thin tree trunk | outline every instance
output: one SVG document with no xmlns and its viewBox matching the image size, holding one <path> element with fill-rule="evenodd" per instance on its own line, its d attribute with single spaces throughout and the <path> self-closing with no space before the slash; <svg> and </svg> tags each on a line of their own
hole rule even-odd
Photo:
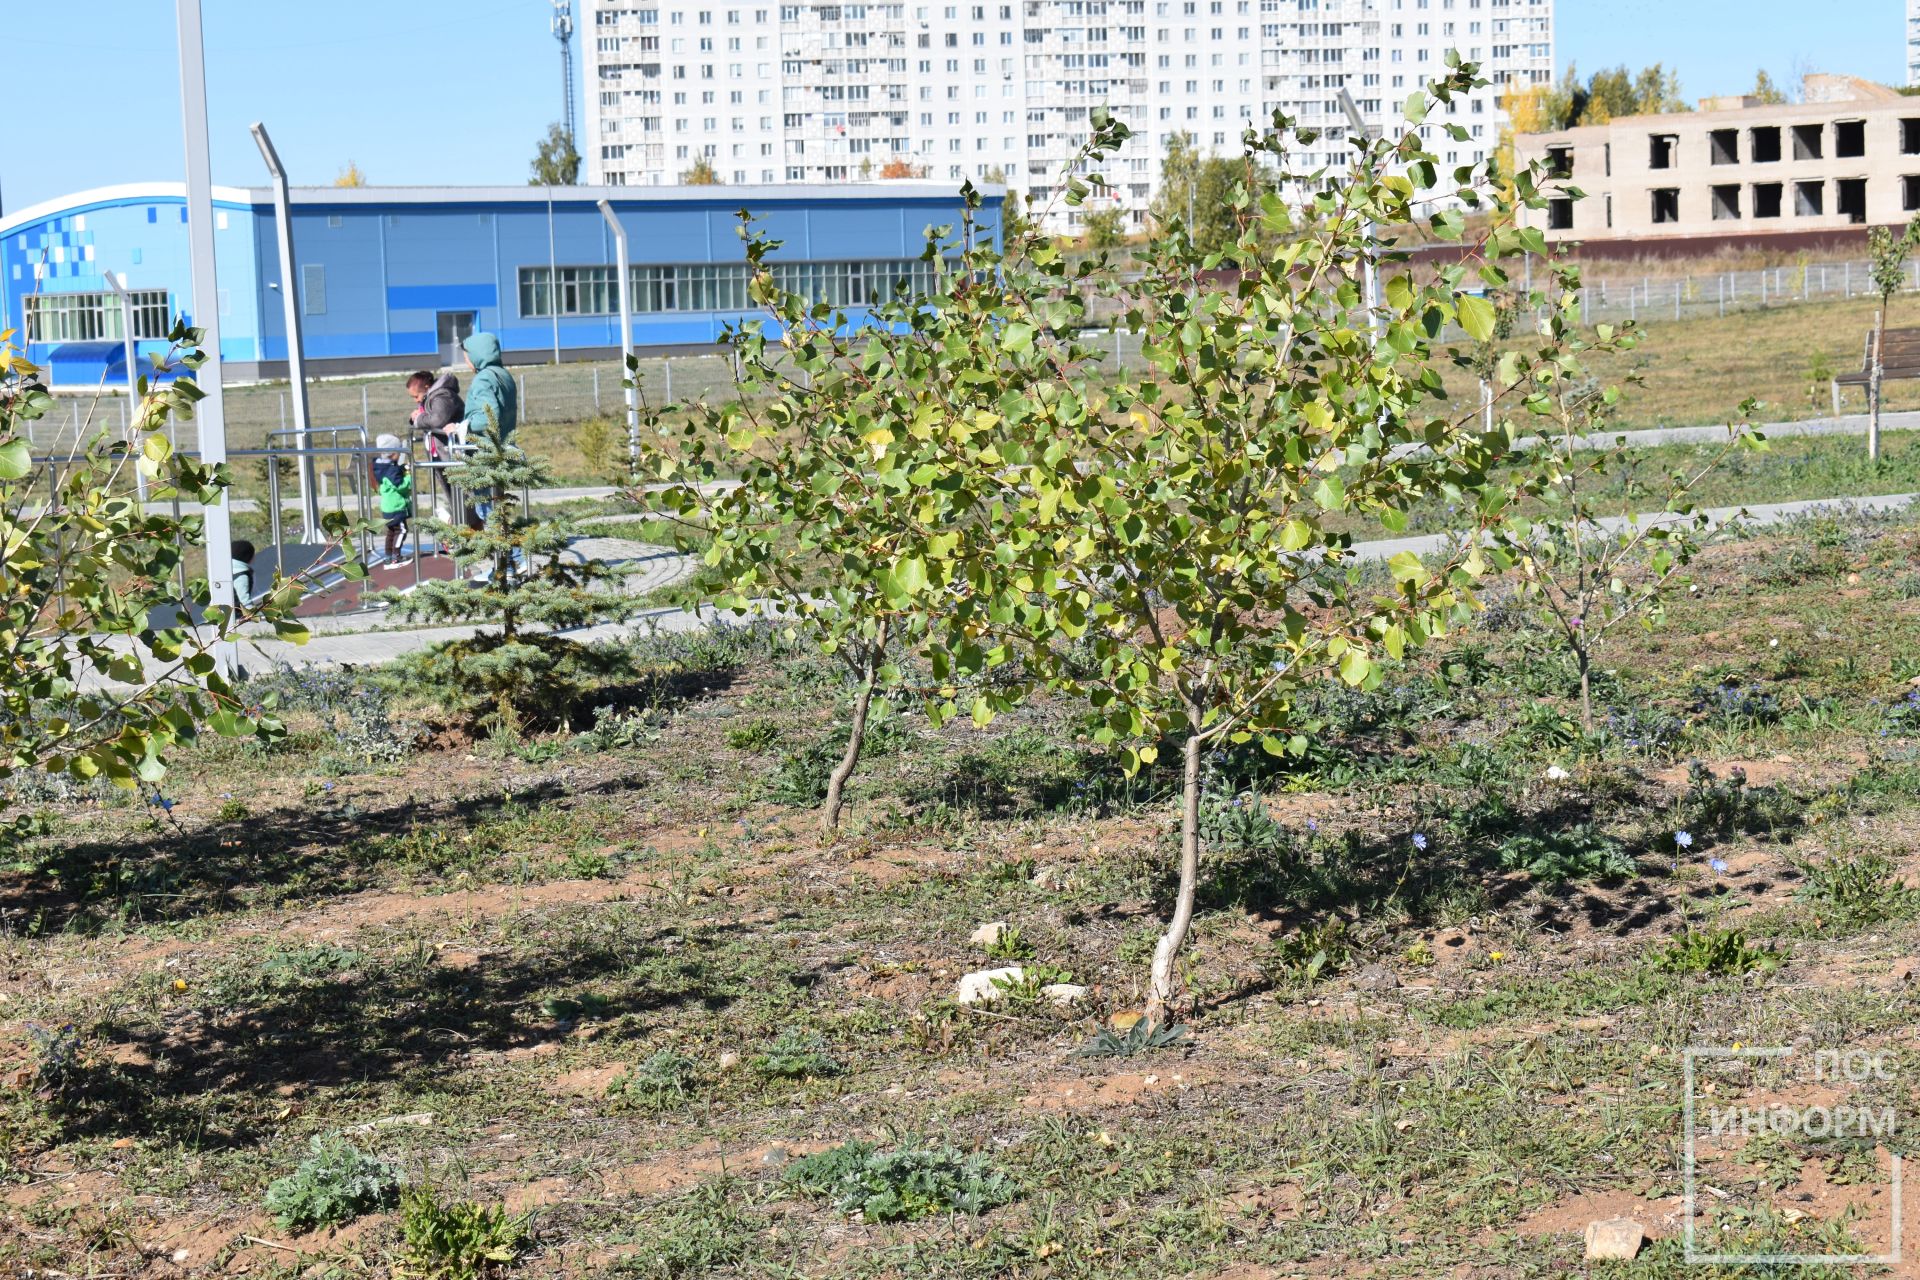
<svg viewBox="0 0 1920 1280">
<path fill-rule="evenodd" d="M 1870 381 L 1870 408 L 1867 441 L 1868 458 L 1870 462 L 1877 462 L 1880 457 L 1880 426 L 1882 375 L 1882 365 L 1886 319 L 1886 304 L 1884 296 L 1879 312 L 1876 326 L 1873 364 Z"/>
<path fill-rule="evenodd" d="M 888 628 L 883 622 L 868 653 L 861 685 L 856 697 L 849 741 L 846 751 L 831 775 L 821 821 L 823 831 L 831 836 L 839 827 L 844 801 L 844 789 L 857 767 L 863 743 L 864 733 L 880 667 L 883 661 Z"/>
<path fill-rule="evenodd" d="M 1591 692 L 1591 669 L 1590 656 L 1585 648 L 1577 648 L 1576 653 L 1579 675 L 1579 686 L 1583 728 L 1587 734 L 1591 735 L 1594 729 L 1594 722 Z"/>
<path fill-rule="evenodd" d="M 1183 805 L 1180 872 L 1174 912 L 1167 931 L 1158 944 L 1153 957 L 1149 993 L 1145 1019 L 1151 1025 L 1163 1025 L 1167 1019 L 1167 1009 L 1175 994 L 1174 964 L 1190 930 L 1194 909 L 1199 869 L 1200 840 L 1199 835 L 1200 767 L 1203 742 L 1196 731 L 1186 741 L 1183 762 Z"/>
</svg>

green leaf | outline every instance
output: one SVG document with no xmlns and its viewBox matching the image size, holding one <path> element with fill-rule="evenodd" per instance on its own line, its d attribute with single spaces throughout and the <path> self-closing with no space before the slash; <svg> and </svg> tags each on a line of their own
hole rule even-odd
<svg viewBox="0 0 1920 1280">
<path fill-rule="evenodd" d="M 1427 581 L 1430 575 L 1420 557 L 1412 551 L 1402 551 L 1391 558 L 1388 563 L 1390 573 L 1396 583 L 1410 583 L 1418 585 Z"/>
<path fill-rule="evenodd" d="M 31 454 L 27 442 L 22 439 L 17 439 L 0 446 L 0 480 L 17 480 L 26 476 L 31 470 Z"/>
<path fill-rule="evenodd" d="M 1373 669 L 1373 664 L 1365 653 L 1356 648 L 1349 648 L 1341 656 L 1339 663 L 1339 675 L 1349 686 L 1358 687 L 1365 683 Z"/>
<path fill-rule="evenodd" d="M 1460 294 L 1456 300 L 1456 311 L 1461 326 L 1476 341 L 1485 342 L 1492 338 L 1496 327 L 1497 311 L 1493 304 L 1485 298 L 1469 294 Z"/>
</svg>

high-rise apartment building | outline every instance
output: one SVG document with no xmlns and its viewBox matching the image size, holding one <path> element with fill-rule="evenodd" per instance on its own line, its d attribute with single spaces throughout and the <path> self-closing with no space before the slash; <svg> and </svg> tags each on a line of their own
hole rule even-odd
<svg viewBox="0 0 1920 1280">
<path fill-rule="evenodd" d="M 1906 19 L 1906 29 L 1907 85 L 1920 87 L 1920 0 L 1907 0 Z"/>
<path fill-rule="evenodd" d="M 582 36 L 588 68 L 585 122 L 579 144 L 590 184 L 670 186 L 704 159 L 722 183 L 851 182 L 912 175 L 940 181 L 997 180 L 1045 203 L 1065 165 L 1089 134 L 1091 110 L 1105 104 L 1137 136 L 1100 168 L 1110 185 L 1079 212 L 1056 206 L 1055 229 L 1071 232 L 1087 209 L 1118 206 L 1132 227 L 1143 225 L 1170 138 L 1186 133 L 1205 154 L 1238 156 L 1242 130 L 1280 110 L 1331 133 L 1301 164 L 1333 161 L 1344 153 L 1340 89 L 1348 89 L 1371 125 L 1387 125 L 1410 92 L 1443 73 L 1448 49 L 1481 66 L 1491 85 L 1431 118 L 1431 144 L 1448 166 L 1477 160 L 1497 147 L 1504 122 L 1500 102 L 1506 87 L 1545 84 L 1553 73 L 1553 0 L 906 0 L 884 3 L 715 0 L 587 0 Z M 1438 128 L 1448 122 L 1465 126 L 1470 141 L 1457 143 Z"/>
</svg>

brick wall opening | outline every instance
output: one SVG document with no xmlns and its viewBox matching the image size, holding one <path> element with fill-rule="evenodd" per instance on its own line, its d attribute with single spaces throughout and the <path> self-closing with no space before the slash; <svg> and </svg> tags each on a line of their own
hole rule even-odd
<svg viewBox="0 0 1920 1280">
<path fill-rule="evenodd" d="M 1793 159 L 1798 160 L 1819 159 L 1823 157 L 1823 126 L 1819 124 L 1792 125 Z"/>
<path fill-rule="evenodd" d="M 1738 130 L 1731 128 L 1711 130 L 1709 134 L 1710 163 L 1716 165 L 1738 164 L 1739 160 Z"/>
<path fill-rule="evenodd" d="M 1656 170 L 1673 168 L 1677 160 L 1678 135 L 1651 135 L 1650 141 L 1649 167 Z"/>
<path fill-rule="evenodd" d="M 1795 215 L 1799 217 L 1820 216 L 1824 214 L 1824 183 L 1817 181 L 1803 181 L 1795 183 Z"/>
<path fill-rule="evenodd" d="M 1547 147 L 1546 159 L 1549 176 L 1555 178 L 1570 178 L 1574 171 L 1574 159 L 1573 148 L 1570 144 Z"/>
<path fill-rule="evenodd" d="M 1778 218 L 1782 216 L 1783 184 L 1775 182 L 1754 184 L 1752 191 L 1753 217 L 1757 219 L 1764 218 Z"/>
<path fill-rule="evenodd" d="M 1901 178 L 1902 188 L 1902 205 L 1903 211 L 1912 212 L 1920 211 L 1920 175 L 1908 175 Z"/>
<path fill-rule="evenodd" d="M 1574 218 L 1572 198 L 1556 198 L 1549 201 L 1547 209 L 1549 230 L 1564 231 L 1573 229 Z"/>
<path fill-rule="evenodd" d="M 1651 221 L 1656 224 L 1677 222 L 1679 218 L 1679 190 L 1675 188 L 1661 188 L 1651 190 Z"/>
<path fill-rule="evenodd" d="M 1750 158 L 1753 163 L 1765 163 L 1778 162 L 1782 155 L 1782 145 L 1781 130 L 1779 126 L 1761 126 L 1751 129 L 1749 141 L 1750 145 Z"/>
<path fill-rule="evenodd" d="M 1736 220 L 1740 218 L 1740 188 L 1737 184 L 1715 185 L 1711 193 L 1711 217 L 1715 220 Z"/>
<path fill-rule="evenodd" d="M 1920 154 L 1920 118 L 1903 118 L 1900 122 L 1901 154 L 1913 155 Z"/>
<path fill-rule="evenodd" d="M 1863 120 L 1835 121 L 1835 156 L 1841 158 L 1854 158 L 1866 156 L 1866 126 Z"/>
<path fill-rule="evenodd" d="M 1867 180 L 1863 178 L 1838 179 L 1836 186 L 1836 211 L 1850 223 L 1865 224 L 1867 212 Z"/>
</svg>

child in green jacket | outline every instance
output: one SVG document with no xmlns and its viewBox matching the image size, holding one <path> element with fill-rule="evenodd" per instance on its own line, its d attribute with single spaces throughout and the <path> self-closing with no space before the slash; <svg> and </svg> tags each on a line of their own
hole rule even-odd
<svg viewBox="0 0 1920 1280">
<path fill-rule="evenodd" d="M 385 523 L 385 559 L 390 567 L 402 567 L 412 562 L 412 555 L 403 561 L 397 558 L 411 516 L 414 492 L 408 457 L 398 437 L 384 433 L 376 439 L 376 447 L 382 451 L 372 462 L 372 475 L 377 486 L 381 517 Z"/>
</svg>

